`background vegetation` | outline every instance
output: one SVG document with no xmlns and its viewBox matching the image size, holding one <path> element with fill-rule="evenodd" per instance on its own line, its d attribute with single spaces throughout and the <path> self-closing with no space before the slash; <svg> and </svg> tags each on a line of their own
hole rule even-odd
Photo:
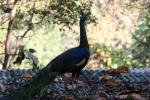
<svg viewBox="0 0 150 100">
<path fill-rule="evenodd" d="M 0 0 L 0 60 L 2 63 L 6 62 L 6 56 L 12 57 L 10 64 L 12 68 L 32 68 L 36 62 L 38 67 L 43 67 L 51 60 L 62 52 L 67 49 L 78 45 L 79 35 L 79 24 L 78 26 L 80 8 L 84 9 L 84 11 L 89 13 L 90 21 L 95 23 L 88 23 L 87 28 L 87 33 L 91 49 L 91 57 L 87 68 L 98 68 L 96 67 L 104 68 L 102 67 L 116 68 L 121 66 L 136 67 L 150 66 L 150 44 L 150 16 L 149 18 L 150 2 L 147 0 L 41 0 L 5 0 Z M 19 47 L 23 45 L 24 47 L 24 52 L 27 59 L 23 60 L 22 65 L 13 64 L 19 53 Z M 13 22 L 12 26 L 10 28 L 11 22 L 11 15 L 15 14 L 15 18 L 12 18 Z M 29 49 L 33 49 L 37 52 L 29 54 Z M 10 50 L 5 49 L 8 45 L 8 39 L 10 44 L 9 46 Z M 8 38 L 8 34 L 12 32 L 10 40 Z M 13 8 L 15 1 L 16 1 L 16 9 Z M 9 33 L 9 29 L 11 30 Z"/>
</svg>

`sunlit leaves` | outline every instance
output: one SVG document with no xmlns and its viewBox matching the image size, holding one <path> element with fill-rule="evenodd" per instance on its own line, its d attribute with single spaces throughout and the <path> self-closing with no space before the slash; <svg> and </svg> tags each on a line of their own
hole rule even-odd
<svg viewBox="0 0 150 100">
<path fill-rule="evenodd" d="M 52 12 L 51 16 L 53 17 L 53 23 L 59 24 L 63 24 L 67 26 L 72 25 L 77 23 L 80 16 L 81 9 L 88 15 L 86 16 L 91 16 L 91 6 L 90 2 L 89 4 L 87 3 L 86 5 L 86 3 L 79 5 L 79 3 L 75 2 L 78 0 L 54 0 L 53 3 L 51 3 L 49 7 L 51 10 L 51 14 Z"/>
<path fill-rule="evenodd" d="M 137 66 L 135 65 L 146 66 L 150 66 L 150 60 L 149 62 L 150 57 L 150 53 L 149 55 L 150 49 L 150 44 L 149 46 L 150 40 L 150 23 L 149 25 L 150 21 L 150 18 L 148 17 L 147 17 L 141 21 L 140 22 L 138 26 L 137 31 L 136 30 L 134 34 L 133 32 L 133 38 L 134 42 L 132 46 L 133 61 L 134 59 L 133 65 Z"/>
</svg>

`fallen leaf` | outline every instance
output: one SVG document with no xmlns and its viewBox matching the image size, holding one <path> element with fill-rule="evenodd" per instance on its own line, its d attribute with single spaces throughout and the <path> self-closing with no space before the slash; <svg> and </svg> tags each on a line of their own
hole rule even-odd
<svg viewBox="0 0 150 100">
<path fill-rule="evenodd" d="M 126 97 L 130 96 L 126 94 L 125 95 L 121 95 L 115 96 L 116 99 L 123 100 L 128 98 Z"/>
<path fill-rule="evenodd" d="M 73 90 L 77 88 L 85 88 L 89 86 L 88 83 L 87 83 L 83 81 L 78 81 L 77 84 L 72 84 L 67 86 L 68 91 L 69 90 Z"/>
<path fill-rule="evenodd" d="M 92 100 L 107 100 L 107 98 L 105 97 L 96 97 L 92 98 Z"/>
<path fill-rule="evenodd" d="M 52 91 L 53 93 L 53 90 L 48 88 L 47 91 L 47 92 L 49 95 Z"/>
<path fill-rule="evenodd" d="M 55 82 L 59 82 L 59 79 L 57 78 L 54 79 Z"/>
<path fill-rule="evenodd" d="M 71 84 L 73 85 L 68 85 L 67 88 L 69 90 L 73 90 L 77 88 L 76 84 Z"/>
<path fill-rule="evenodd" d="M 3 84 L 0 84 L 0 90 L 1 92 L 5 92 L 6 88 Z"/>
<path fill-rule="evenodd" d="M 81 87 L 84 88 L 89 86 L 86 82 L 82 81 L 78 81 L 77 87 Z"/>
<path fill-rule="evenodd" d="M 123 90 L 117 93 L 119 95 L 130 95 L 134 93 L 139 93 L 139 91 L 135 89 L 131 89 L 129 90 Z"/>
<path fill-rule="evenodd" d="M 77 100 L 73 97 L 62 97 L 64 98 L 60 97 L 59 100 Z"/>
<path fill-rule="evenodd" d="M 135 99 L 133 100 L 145 100 L 147 99 L 143 97 L 139 94 L 134 93 L 130 95 Z"/>
<path fill-rule="evenodd" d="M 27 79 L 32 78 L 32 75 L 27 73 L 23 74 L 22 73 L 21 77 Z"/>
<path fill-rule="evenodd" d="M 111 75 L 105 74 L 107 75 L 104 75 L 98 78 L 101 80 L 105 81 L 109 80 L 113 78 Z"/>
<path fill-rule="evenodd" d="M 106 83 L 106 85 L 115 87 L 121 84 L 123 82 L 120 80 L 115 79 L 111 79 L 107 81 L 106 81 L 105 85 Z"/>
<path fill-rule="evenodd" d="M 110 74 L 118 74 L 125 73 L 129 73 L 129 68 L 126 66 L 120 66 L 120 67 L 116 69 L 112 69 L 108 71 Z"/>
<path fill-rule="evenodd" d="M 144 90 L 149 89 L 150 91 L 150 84 L 143 87 L 145 88 L 141 89 Z"/>
</svg>

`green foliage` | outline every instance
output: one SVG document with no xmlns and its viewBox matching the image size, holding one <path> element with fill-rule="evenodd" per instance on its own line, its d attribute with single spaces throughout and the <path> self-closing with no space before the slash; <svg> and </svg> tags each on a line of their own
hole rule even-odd
<svg viewBox="0 0 150 100">
<path fill-rule="evenodd" d="M 41 33 L 37 35 L 41 36 L 41 37 L 39 37 L 34 36 L 33 41 L 37 41 L 37 38 L 39 38 L 40 41 L 39 45 L 43 39 L 41 38 L 42 37 L 43 35 L 46 40 L 50 40 L 47 38 L 52 36 L 53 40 L 53 43 L 50 43 L 53 45 L 59 41 L 58 45 L 59 43 L 60 45 L 60 38 L 56 37 L 58 36 L 57 34 L 44 36 L 44 34 L 48 31 L 46 29 L 46 31 L 42 28 L 40 27 L 47 27 L 47 25 L 52 25 L 56 24 L 61 26 L 63 27 L 65 26 L 71 29 L 73 25 L 77 23 L 80 15 L 81 10 L 89 16 L 89 22 L 94 21 L 95 16 L 92 16 L 91 11 L 91 2 L 85 3 L 84 1 L 82 4 L 80 0 L 29 0 L 31 1 L 25 0 L 16 0 L 12 1 L 1 1 L 0 8 L 0 14 L 3 16 L 0 16 L 0 27 L 1 25 L 0 33 L 4 28 L 5 32 L 4 37 L 12 37 L 5 39 L 5 41 L 7 46 L 5 47 L 12 46 L 8 48 L 11 50 L 5 50 L 5 54 L 8 54 L 8 56 L 11 56 L 10 53 L 16 55 L 15 52 L 17 52 L 18 46 L 23 44 L 24 45 L 34 34 Z M 46 49 L 50 46 L 48 43 L 47 47 L 37 47 L 46 51 Z M 4 60 L 4 61 L 6 65 L 10 63 L 7 62 L 12 62 L 7 59 Z M 43 45 L 47 44 L 47 42 L 48 41 L 44 41 Z M 46 52 L 44 58 L 47 58 L 48 53 L 47 55 Z M 55 47 L 60 48 L 60 46 L 56 45 L 55 46 Z M 52 33 L 48 32 L 48 35 Z M 35 48 L 37 44 L 35 42 Z M 11 41 L 16 41 L 14 42 L 9 42 Z M 41 50 L 38 50 L 38 54 L 39 52 Z M 4 58 L 8 58 L 10 57 L 6 57 Z M 9 18 L 12 17 L 12 19 Z"/>
<path fill-rule="evenodd" d="M 62 24 L 66 25 L 67 26 L 71 27 L 72 25 L 77 23 L 82 9 L 84 13 L 85 11 L 87 15 L 89 16 L 91 17 L 89 17 L 91 21 L 94 21 L 95 17 L 94 19 L 94 16 L 91 15 L 91 9 L 92 3 L 90 2 L 86 4 L 87 3 L 84 3 L 80 5 L 79 2 L 80 4 L 79 0 L 61 0 L 63 1 L 57 0 L 53 0 L 50 6 L 48 7 L 50 8 L 52 12 L 51 11 L 52 17 L 56 20 L 53 20 L 53 23 Z"/>
<path fill-rule="evenodd" d="M 132 46 L 133 62 L 133 66 L 138 66 L 136 65 L 141 66 L 150 66 L 150 44 L 149 46 L 150 42 L 150 18 L 148 17 L 145 18 L 141 21 L 140 22 L 138 26 L 137 32 L 136 30 L 133 34 L 133 37 L 134 41 Z"/>
<path fill-rule="evenodd" d="M 91 60 L 95 60 L 97 61 L 96 64 L 98 61 L 98 65 L 95 65 L 95 67 L 101 67 L 101 68 L 105 67 L 116 68 L 122 66 L 131 66 L 131 60 L 132 56 L 131 54 L 126 47 L 119 49 L 117 49 L 113 47 L 109 47 L 104 44 L 105 45 L 97 44 L 99 43 L 92 45 L 91 54 Z M 91 64 L 94 65 L 94 63 Z"/>
<path fill-rule="evenodd" d="M 20 5 L 18 5 L 17 13 L 14 26 L 14 29 L 22 29 L 30 23 L 35 24 L 40 24 L 44 25 L 46 23 L 50 23 L 67 26 L 67 27 L 71 27 L 73 25 L 77 23 L 80 15 L 81 9 L 88 14 L 90 20 L 93 21 L 95 20 L 95 18 L 91 13 L 91 2 L 87 3 L 80 4 L 80 0 L 46 0 L 40 1 L 42 0 L 35 0 L 37 1 L 32 0 L 29 2 L 26 1 L 28 0 L 22 0 L 24 1 L 20 1 Z"/>
<path fill-rule="evenodd" d="M 56 56 L 63 50 L 60 48 L 63 48 L 63 41 L 61 37 L 61 35 L 58 29 L 60 28 L 56 25 L 55 26 L 51 25 L 46 25 L 48 26 L 39 29 L 35 31 L 33 32 L 35 32 L 34 36 L 30 37 L 30 40 L 29 39 L 29 38 L 28 38 L 24 40 L 24 44 L 26 45 L 26 48 L 32 48 L 36 50 L 36 53 L 35 54 L 38 58 L 40 62 L 39 61 L 39 66 L 42 67 L 46 65 L 50 60 L 51 59 L 55 56 Z"/>
<path fill-rule="evenodd" d="M 45 66 L 48 62 L 62 52 L 67 48 L 74 47 L 74 44 L 78 44 L 77 40 L 79 38 L 76 34 L 72 34 L 72 30 L 71 32 L 70 29 L 74 30 L 78 33 L 79 28 L 75 28 L 79 20 L 81 9 L 89 18 L 88 22 L 87 33 L 88 37 L 94 37 L 94 42 L 88 41 L 92 44 L 91 47 L 91 59 L 88 66 L 105 67 L 116 67 L 124 65 L 129 66 L 150 66 L 150 53 L 149 45 L 150 41 L 150 25 L 149 10 L 148 5 L 150 4 L 146 1 L 143 2 L 135 0 L 107 0 L 97 0 L 92 2 L 85 0 L 20 0 L 17 6 L 17 12 L 15 20 L 13 24 L 13 37 L 12 37 L 15 42 L 12 43 L 15 52 L 16 39 L 21 36 L 29 29 L 29 30 L 23 39 L 24 40 L 20 43 L 24 45 L 26 49 L 32 48 L 36 50 L 34 55 L 38 57 L 39 61 L 39 66 L 41 67 Z M 5 0 L 0 0 L 0 12 L 2 15 L 2 22 L 7 20 L 12 8 L 11 4 L 10 7 Z M 5 42 L 6 38 L 7 31 L 8 25 L 8 20 L 5 24 L 0 25 L 0 41 Z M 21 66 L 22 68 L 28 66 L 32 66 L 32 61 L 26 59 Z M 88 23 L 93 22 L 96 20 L 97 21 L 94 25 Z M 136 23 L 138 25 L 137 30 L 135 27 Z M 115 45 L 119 43 L 119 46 Z"/>
</svg>

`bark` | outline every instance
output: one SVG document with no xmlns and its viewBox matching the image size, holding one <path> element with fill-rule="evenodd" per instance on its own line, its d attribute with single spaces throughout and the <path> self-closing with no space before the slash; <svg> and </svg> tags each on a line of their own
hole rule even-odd
<svg viewBox="0 0 150 100">
<path fill-rule="evenodd" d="M 3 69 L 4 69 L 8 68 L 11 62 L 12 56 L 13 55 L 9 55 L 13 53 L 11 52 L 12 46 L 12 36 L 13 36 L 12 32 L 12 28 L 14 20 L 16 15 L 16 11 L 17 5 L 18 0 L 15 0 L 13 5 L 12 10 L 9 17 L 9 23 L 7 31 L 6 41 L 5 46 L 5 55 Z"/>
<path fill-rule="evenodd" d="M 7 33 L 8 32 L 7 34 L 6 41 L 5 47 L 6 45 L 5 52 L 4 67 L 3 69 L 5 69 L 9 67 L 10 67 L 11 61 L 15 56 L 19 48 L 19 47 L 21 44 L 23 40 L 24 37 L 25 39 L 25 37 L 30 30 L 32 30 L 33 26 L 32 20 L 35 12 L 34 10 L 35 8 L 35 3 L 33 3 L 33 9 L 32 7 L 33 13 L 31 15 L 30 19 L 28 21 L 28 27 L 26 31 L 24 32 L 22 36 L 17 36 L 16 39 L 16 51 L 15 49 L 14 55 L 10 55 L 10 54 L 14 54 L 11 52 L 11 47 L 12 49 L 11 45 L 12 41 L 11 40 L 12 32 L 11 32 L 13 24 L 14 18 L 15 20 L 16 10 L 16 4 L 18 0 L 16 0 L 14 4 L 14 5 L 11 15 L 10 13 L 10 18 L 9 25 Z"/>
</svg>

